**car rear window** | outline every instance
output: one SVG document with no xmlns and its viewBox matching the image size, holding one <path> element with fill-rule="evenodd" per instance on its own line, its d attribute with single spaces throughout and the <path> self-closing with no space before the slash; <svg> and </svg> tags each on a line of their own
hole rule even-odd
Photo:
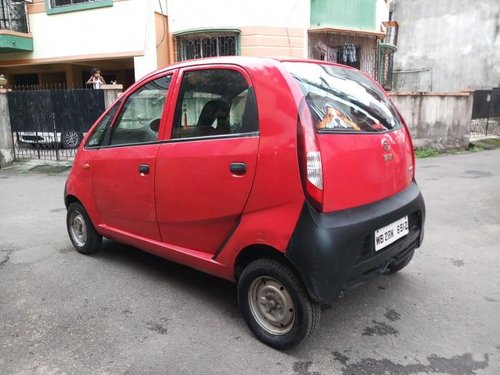
<svg viewBox="0 0 500 375">
<path fill-rule="evenodd" d="M 357 71 L 332 65 L 298 62 L 284 62 L 283 64 L 299 84 L 310 110 L 315 125 L 319 132 L 382 132 L 402 127 L 396 109 L 381 89 L 367 77 Z"/>
</svg>

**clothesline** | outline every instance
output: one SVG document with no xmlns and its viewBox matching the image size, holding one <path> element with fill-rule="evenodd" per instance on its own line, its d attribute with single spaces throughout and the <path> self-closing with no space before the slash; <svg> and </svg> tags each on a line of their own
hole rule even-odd
<svg viewBox="0 0 500 375">
<path fill-rule="evenodd" d="M 322 41 L 318 41 L 315 45 L 315 49 L 320 52 L 323 60 L 333 62 L 345 64 L 353 64 L 358 61 L 357 50 L 355 45 L 351 43 L 346 43 L 342 46 L 337 46 L 331 47 L 327 45 Z"/>
</svg>

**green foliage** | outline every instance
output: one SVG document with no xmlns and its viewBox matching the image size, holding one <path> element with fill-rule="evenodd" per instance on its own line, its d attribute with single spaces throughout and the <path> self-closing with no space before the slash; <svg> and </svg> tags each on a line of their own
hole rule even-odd
<svg viewBox="0 0 500 375">
<path fill-rule="evenodd" d="M 421 149 L 416 149 L 415 152 L 415 157 L 417 158 L 421 158 L 434 157 L 440 155 L 440 153 L 438 150 L 430 148 L 423 148 Z"/>
</svg>

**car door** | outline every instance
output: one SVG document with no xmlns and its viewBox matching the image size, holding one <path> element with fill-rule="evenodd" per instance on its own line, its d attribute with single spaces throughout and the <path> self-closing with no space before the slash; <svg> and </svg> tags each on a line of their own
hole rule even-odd
<svg viewBox="0 0 500 375">
<path fill-rule="evenodd" d="M 233 66 L 207 66 L 185 69 L 180 72 L 177 81 L 175 110 L 169 114 L 170 139 L 160 145 L 157 161 L 156 192 L 156 207 L 158 223 L 163 243 L 175 248 L 212 254 L 217 252 L 236 227 L 250 193 L 256 170 L 259 140 L 258 129 L 258 120 L 255 97 L 249 77 L 243 69 Z"/>
<path fill-rule="evenodd" d="M 160 241 L 160 236 L 156 221 L 155 208 L 154 183 L 156 172 L 156 157 L 159 147 L 159 139 L 158 135 L 163 112 L 166 111 L 170 83 L 173 77 L 171 73 L 146 81 L 127 96 L 106 136 L 105 140 L 93 158 L 91 166 L 95 201 L 103 223 L 111 229 L 129 235 L 144 237 L 148 239 Z"/>
</svg>

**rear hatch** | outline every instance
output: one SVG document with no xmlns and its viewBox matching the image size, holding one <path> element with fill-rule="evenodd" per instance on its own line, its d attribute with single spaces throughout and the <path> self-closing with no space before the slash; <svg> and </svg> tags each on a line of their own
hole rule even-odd
<svg viewBox="0 0 500 375">
<path fill-rule="evenodd" d="M 322 196 L 315 192 L 313 199 L 322 201 L 315 205 L 325 212 L 347 209 L 375 202 L 391 196 L 405 189 L 413 180 L 414 160 L 412 143 L 408 132 L 396 109 L 382 89 L 371 79 L 359 71 L 335 65 L 306 62 L 284 62 L 285 67 L 292 75 L 300 87 L 302 99 L 299 110 L 299 128 L 306 126 L 314 128 L 310 133 L 314 133 L 317 150 L 310 152 L 305 151 L 309 159 L 309 154 L 319 155 L 322 178 L 321 184 Z M 299 137 L 305 132 L 299 130 Z"/>
</svg>

